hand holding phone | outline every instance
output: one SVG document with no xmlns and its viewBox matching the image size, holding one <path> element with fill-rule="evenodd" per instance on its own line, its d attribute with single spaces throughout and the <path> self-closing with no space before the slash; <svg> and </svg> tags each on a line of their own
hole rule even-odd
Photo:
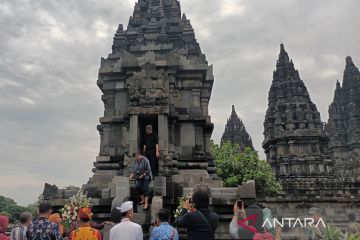
<svg viewBox="0 0 360 240">
<path fill-rule="evenodd" d="M 243 210 L 243 204 L 242 200 L 237 200 L 236 204 L 239 210 Z"/>
</svg>

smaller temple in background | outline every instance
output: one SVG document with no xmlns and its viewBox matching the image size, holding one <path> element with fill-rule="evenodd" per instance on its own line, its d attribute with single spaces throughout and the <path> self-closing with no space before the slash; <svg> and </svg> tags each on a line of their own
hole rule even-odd
<svg viewBox="0 0 360 240">
<path fill-rule="evenodd" d="M 238 116 L 235 110 L 235 106 L 233 104 L 232 107 L 232 112 L 230 118 L 228 118 L 224 133 L 223 134 L 221 140 L 221 144 L 222 146 L 225 142 L 229 142 L 240 145 L 240 151 L 243 151 L 246 147 L 250 148 L 254 150 L 252 140 L 249 134 L 246 129 L 244 124 L 240 118 Z"/>
</svg>

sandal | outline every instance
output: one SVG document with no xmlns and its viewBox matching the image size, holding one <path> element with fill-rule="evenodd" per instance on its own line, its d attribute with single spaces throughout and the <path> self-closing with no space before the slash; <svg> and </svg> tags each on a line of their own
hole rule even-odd
<svg viewBox="0 0 360 240">
<path fill-rule="evenodd" d="M 142 205 L 146 202 L 141 202 L 139 203 L 138 204 L 138 205 Z"/>
</svg>

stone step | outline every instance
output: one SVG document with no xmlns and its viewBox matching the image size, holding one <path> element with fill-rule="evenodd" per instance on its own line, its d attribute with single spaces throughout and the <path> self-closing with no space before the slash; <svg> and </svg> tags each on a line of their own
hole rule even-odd
<svg viewBox="0 0 360 240">
<path fill-rule="evenodd" d="M 120 170 L 121 168 L 120 164 L 118 163 L 104 163 L 100 162 L 98 163 L 94 163 L 94 166 L 99 170 Z"/>
</svg>

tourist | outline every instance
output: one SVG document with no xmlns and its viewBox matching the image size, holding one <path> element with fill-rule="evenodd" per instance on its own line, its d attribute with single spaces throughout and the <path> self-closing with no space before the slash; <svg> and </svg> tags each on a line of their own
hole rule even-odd
<svg viewBox="0 0 360 240">
<path fill-rule="evenodd" d="M 113 208 L 111 212 L 110 221 L 106 223 L 106 224 L 103 230 L 103 236 L 104 240 L 109 240 L 110 238 L 110 231 L 113 227 L 121 222 L 121 213 L 116 207 L 114 208 Z"/>
<path fill-rule="evenodd" d="M 236 201 L 234 205 L 233 210 L 234 215 L 230 224 L 229 229 L 230 234 L 233 239 L 245 240 L 249 239 L 260 240 L 273 240 L 271 239 L 280 240 L 281 238 L 281 228 L 277 228 L 274 234 L 274 236 L 263 227 L 264 219 L 270 217 L 268 212 L 266 218 L 264 218 L 264 213 L 263 209 L 259 206 L 255 204 L 250 206 L 245 210 L 242 203 L 240 209 Z M 247 221 L 245 221 L 246 218 L 250 219 Z"/>
<path fill-rule="evenodd" d="M 232 238 L 235 239 L 253 239 L 254 233 L 254 232 L 248 229 L 257 230 L 250 226 L 247 228 L 243 226 L 245 225 L 249 225 L 247 221 L 243 222 L 244 225 L 242 225 L 238 224 L 238 222 L 248 217 L 244 209 L 244 205 L 242 203 L 242 207 L 240 209 L 236 201 L 234 205 L 233 210 L 233 217 L 229 227 L 229 232 Z"/>
<path fill-rule="evenodd" d="M 20 225 L 14 228 L 11 233 L 10 236 L 10 240 L 26 240 L 26 233 L 29 225 L 31 224 L 32 220 L 32 214 L 27 212 L 25 212 L 20 215 Z"/>
<path fill-rule="evenodd" d="M 60 234 L 63 238 L 65 233 L 65 228 L 63 224 L 62 223 L 62 219 L 59 213 L 54 213 L 56 214 L 52 214 L 49 218 L 49 221 L 58 225 L 59 227 Z"/>
<path fill-rule="evenodd" d="M 95 229 L 90 226 L 90 222 L 92 217 L 92 213 L 91 208 L 80 208 L 78 212 L 78 218 L 80 222 L 80 227 L 77 229 L 71 232 L 69 238 L 71 240 L 102 240 L 102 236 L 99 230 Z"/>
<path fill-rule="evenodd" d="M 166 209 L 161 209 L 157 215 L 157 218 L 155 222 L 155 226 L 151 233 L 150 240 L 179 240 L 179 236 L 177 230 L 169 224 L 170 218 L 170 212 Z"/>
<path fill-rule="evenodd" d="M 29 226 L 27 232 L 27 240 L 60 240 L 61 238 L 59 227 L 57 224 L 53 223 L 48 220 L 52 212 L 52 207 L 49 203 L 45 202 L 41 202 L 38 209 L 39 217 L 39 218 L 33 221 Z"/>
<path fill-rule="evenodd" d="M 153 177 L 152 172 L 149 161 L 146 157 L 142 156 L 140 151 L 138 150 L 135 154 L 135 159 L 133 165 L 132 172 L 130 175 L 130 180 L 136 180 L 136 187 L 140 195 L 141 199 L 140 205 L 144 204 L 143 210 L 148 210 L 149 206 L 148 202 L 150 194 L 149 187 L 151 181 Z"/>
<path fill-rule="evenodd" d="M 143 236 L 142 227 L 138 224 L 132 222 L 134 217 L 133 208 L 133 202 L 129 201 L 122 203 L 121 208 L 117 208 L 119 209 L 122 215 L 122 219 L 120 223 L 113 227 L 110 231 L 110 240 L 143 240 Z"/>
<path fill-rule="evenodd" d="M 143 148 L 143 152 L 145 156 L 149 159 L 151 167 L 152 172 L 156 177 L 158 174 L 158 164 L 157 160 L 159 157 L 159 147 L 157 134 L 153 132 L 153 128 L 152 125 L 147 125 L 146 128 L 146 133 L 144 137 Z"/>
<path fill-rule="evenodd" d="M 0 215 L 0 240 L 9 240 L 9 238 L 6 234 L 6 233 L 8 226 L 9 222 L 9 218 L 6 216 Z"/>
<path fill-rule="evenodd" d="M 350 213 L 348 214 L 348 218 L 350 222 L 350 223 L 348 227 L 347 233 L 350 235 L 351 234 L 359 234 L 360 236 L 360 223 L 357 223 L 356 220 L 356 215 L 354 213 Z"/>
<path fill-rule="evenodd" d="M 219 218 L 217 214 L 209 210 L 209 193 L 202 189 L 197 189 L 193 194 L 191 199 L 187 199 L 184 204 L 181 212 L 177 220 L 177 226 L 182 228 L 186 228 L 188 233 L 188 239 L 191 240 L 204 239 L 211 240 L 215 239 L 215 232 L 218 226 Z M 190 200 L 194 203 L 196 211 L 190 211 L 192 208 L 192 204 Z"/>
<path fill-rule="evenodd" d="M 308 212 L 308 213 L 310 216 L 314 221 L 314 223 L 312 224 L 308 224 L 306 230 L 305 228 L 305 232 L 306 240 L 318 240 L 323 239 L 324 231 L 325 229 L 323 224 L 319 223 L 320 220 L 322 220 L 321 215 L 321 210 L 317 208 L 310 208 Z"/>
</svg>

